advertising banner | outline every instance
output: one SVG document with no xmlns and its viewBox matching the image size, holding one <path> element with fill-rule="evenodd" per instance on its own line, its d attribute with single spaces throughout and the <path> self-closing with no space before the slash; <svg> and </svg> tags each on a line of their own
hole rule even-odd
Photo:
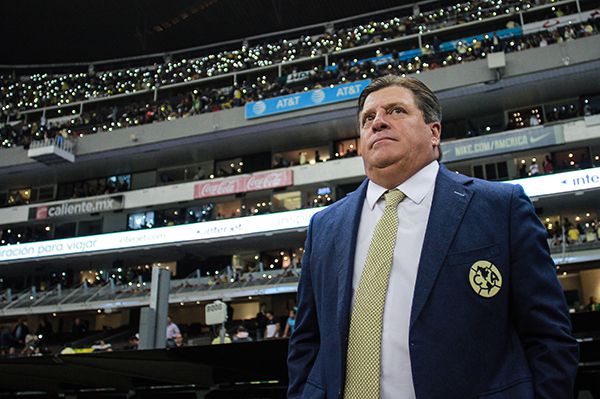
<svg viewBox="0 0 600 399">
<path fill-rule="evenodd" d="M 273 232 L 291 229 L 306 228 L 312 216 L 324 208 L 311 208 L 299 210 L 205 222 L 142 230 L 128 231 L 96 235 L 12 245 L 0 246 L 0 263 L 13 261 L 107 251 L 173 244 L 246 235 L 260 233 Z"/>
<path fill-rule="evenodd" d="M 523 30 L 519 27 L 514 28 L 510 28 L 499 30 L 494 32 L 490 32 L 472 36 L 463 38 L 456 40 L 445 42 L 440 45 L 440 51 L 451 51 L 456 50 L 459 42 L 468 44 L 469 45 L 473 43 L 473 40 L 476 40 L 480 42 L 484 41 L 486 35 L 491 38 L 494 34 L 500 39 L 504 39 L 523 36 Z"/>
<path fill-rule="evenodd" d="M 69 255 L 157 246 L 248 235 L 304 228 L 308 226 L 311 217 L 325 207 L 274 213 L 270 214 L 227 219 L 143 230 L 129 231 L 13 245 L 0 246 L 0 263 Z M 528 196 L 535 197 L 595 189 L 600 189 L 600 167 L 533 177 L 508 181 L 503 183 L 521 185 Z"/>
<path fill-rule="evenodd" d="M 307 71 L 302 71 L 289 74 L 284 76 L 283 79 L 285 84 L 288 84 L 297 83 L 309 80 L 315 73 L 314 71 L 310 70 L 305 70 Z"/>
<path fill-rule="evenodd" d="M 596 18 L 600 17 L 600 9 L 596 9 L 594 10 L 582 11 L 581 14 L 576 14 L 566 15 L 545 20 L 526 24 L 523 27 L 523 33 L 528 34 L 540 31 L 551 30 L 560 27 L 586 21 L 591 18 Z"/>
<path fill-rule="evenodd" d="M 325 88 L 296 93 L 284 96 L 247 103 L 245 106 L 245 115 L 246 119 L 251 119 L 289 112 L 313 107 L 350 100 L 358 98 L 363 89 L 371 82 L 368 79 Z"/>
<path fill-rule="evenodd" d="M 547 127 L 538 127 L 525 130 L 512 131 L 446 142 L 441 147 L 443 152 L 442 161 L 447 162 L 476 158 L 499 154 L 548 146 L 565 143 L 564 135 L 559 126 L 549 126 Z"/>
<path fill-rule="evenodd" d="M 281 170 L 277 171 L 262 172 L 244 176 L 228 178 L 216 181 L 208 181 L 194 185 L 194 199 L 198 199 L 219 196 L 224 196 L 243 192 L 258 191 L 293 185 L 293 172 L 290 170 Z"/>
<path fill-rule="evenodd" d="M 29 219 L 39 220 L 58 217 L 72 216 L 111 211 L 118 210 L 123 208 L 123 195 L 118 195 L 105 198 L 100 198 L 77 201 L 71 201 L 59 204 L 46 205 L 35 207 L 31 207 L 29 211 Z"/>
<path fill-rule="evenodd" d="M 518 184 L 522 186 L 526 194 L 530 197 L 536 197 L 564 193 L 581 191 L 600 188 L 600 168 L 592 168 L 569 172 L 553 174 L 549 174 L 521 179 L 513 180 L 507 183 Z"/>
</svg>

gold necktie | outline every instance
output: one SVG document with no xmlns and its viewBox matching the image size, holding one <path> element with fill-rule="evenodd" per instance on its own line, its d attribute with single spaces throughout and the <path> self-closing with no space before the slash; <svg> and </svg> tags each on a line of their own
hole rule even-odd
<svg viewBox="0 0 600 399">
<path fill-rule="evenodd" d="M 374 230 L 367 257 L 356 294 L 350 322 L 345 389 L 344 399 L 380 399 L 381 362 L 381 346 L 384 308 L 397 234 L 398 224 L 397 206 L 406 197 L 400 190 L 395 189 L 385 192 L 385 209 Z"/>
</svg>

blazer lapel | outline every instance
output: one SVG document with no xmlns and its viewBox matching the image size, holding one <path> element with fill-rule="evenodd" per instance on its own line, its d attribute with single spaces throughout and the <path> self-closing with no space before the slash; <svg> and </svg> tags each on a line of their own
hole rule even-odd
<svg viewBox="0 0 600 399">
<path fill-rule="evenodd" d="M 420 258 L 411 312 L 410 328 L 412 327 L 422 310 L 431 291 L 444 260 L 472 196 L 472 191 L 464 184 L 473 180 L 469 178 L 449 171 L 441 164 L 436 181 L 431 209 Z"/>
<path fill-rule="evenodd" d="M 345 346 L 347 343 L 346 339 L 349 328 L 351 299 L 352 295 L 352 283 L 356 243 L 362 208 L 367 189 L 368 180 L 364 180 L 357 190 L 348 195 L 344 204 L 336 209 L 337 213 L 335 218 L 337 226 L 335 230 L 341 233 L 335 238 L 334 245 L 334 259 L 338 259 L 337 309 L 337 319 L 341 336 L 340 342 L 343 344 L 343 354 L 345 355 L 346 350 Z"/>
</svg>

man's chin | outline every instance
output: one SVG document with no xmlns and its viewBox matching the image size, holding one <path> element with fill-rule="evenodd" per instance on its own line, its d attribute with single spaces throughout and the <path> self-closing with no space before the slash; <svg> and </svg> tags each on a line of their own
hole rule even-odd
<svg viewBox="0 0 600 399">
<path fill-rule="evenodd" d="M 396 157 L 386 156 L 377 156 L 379 157 L 374 157 L 368 160 L 368 162 L 369 166 L 375 169 L 386 169 L 395 165 L 397 165 L 400 161 L 396 155 Z"/>
</svg>

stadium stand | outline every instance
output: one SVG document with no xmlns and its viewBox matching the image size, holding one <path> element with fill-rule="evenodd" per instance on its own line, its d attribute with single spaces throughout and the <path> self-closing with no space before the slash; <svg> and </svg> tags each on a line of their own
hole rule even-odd
<svg viewBox="0 0 600 399">
<path fill-rule="evenodd" d="M 42 74 L 15 77 L 3 76 L 0 91 L 3 95 L 2 113 L 7 115 L 9 122 L 0 133 L 2 146 L 23 145 L 27 147 L 31 141 L 59 135 L 80 137 L 87 134 L 167 120 L 244 105 L 248 101 L 272 97 L 343 82 L 376 77 L 393 71 L 399 73 L 418 73 L 450 65 L 481 59 L 491 52 L 498 51 L 511 52 L 589 36 L 598 33 L 597 19 L 593 18 L 549 32 L 544 30 L 534 31 L 528 35 L 518 28 L 497 29 L 479 36 L 459 37 L 465 29 L 453 33 L 452 41 L 441 42 L 435 32 L 450 26 L 484 24 L 489 18 L 498 25 L 498 18 L 509 27 L 515 26 L 518 11 L 532 9 L 528 2 L 503 3 L 473 2 L 460 7 L 456 5 L 443 10 L 451 19 L 442 23 L 436 19 L 440 17 L 439 11 L 426 13 L 415 21 L 413 17 L 370 22 L 364 26 L 342 29 L 333 35 L 327 32 L 316 36 L 304 36 L 292 41 L 284 40 L 202 57 L 131 69 L 112 70 L 96 74 L 85 73 L 56 75 Z M 234 71 L 233 85 L 180 91 L 176 95 L 157 102 L 157 97 L 145 104 L 139 104 L 139 98 L 122 105 L 104 103 L 91 111 L 83 112 L 85 101 L 95 98 L 109 99 L 116 96 L 181 86 L 190 87 L 190 83 Z M 333 51 L 332 55 L 350 49 L 359 54 L 357 50 L 377 44 L 374 57 L 352 61 L 343 57 L 329 65 L 329 56 L 323 64 L 301 72 L 295 65 L 291 74 L 278 76 L 272 80 L 265 75 L 257 76 L 254 81 L 238 80 L 237 73 L 247 70 L 263 70 L 270 65 L 279 65 L 299 59 L 320 57 Z M 80 107 L 63 110 L 62 114 L 49 122 L 45 113 L 33 123 L 18 119 L 11 121 L 11 114 L 54 105 L 63 105 L 80 103 Z M 564 15 L 573 11 L 570 3 L 534 17 L 543 19 L 553 15 Z M 409 39 L 419 33 L 419 49 L 403 50 L 407 46 L 415 46 Z"/>
</svg>

